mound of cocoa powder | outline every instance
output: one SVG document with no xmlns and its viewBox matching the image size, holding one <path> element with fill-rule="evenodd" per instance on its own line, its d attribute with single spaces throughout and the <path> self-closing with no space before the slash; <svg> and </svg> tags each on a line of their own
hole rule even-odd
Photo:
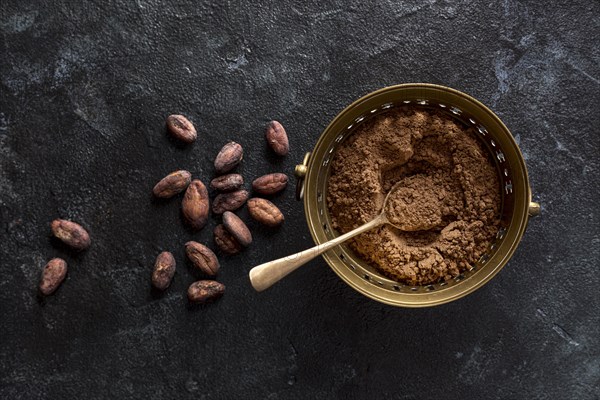
<svg viewBox="0 0 600 400">
<path fill-rule="evenodd" d="M 373 219 L 381 212 L 385 196 L 396 182 L 401 182 L 407 201 L 430 201 L 431 205 L 422 216 L 411 215 L 412 226 L 422 226 L 423 230 L 405 231 L 386 225 L 358 236 L 350 241 L 349 246 L 359 256 L 390 278 L 410 285 L 423 285 L 451 279 L 474 264 L 490 245 L 500 226 L 500 188 L 496 170 L 483 146 L 476 137 L 475 129 L 467 126 L 441 111 L 415 106 L 406 106 L 391 110 L 363 123 L 354 133 L 341 144 L 332 162 L 328 187 L 327 201 L 334 229 L 345 233 Z"/>
<path fill-rule="evenodd" d="M 399 229 L 405 231 L 417 231 L 433 229 L 442 223 L 442 212 L 441 205 L 443 197 L 443 191 L 440 187 L 436 186 L 430 176 L 422 174 L 416 175 L 404 178 L 397 182 L 386 197 L 384 206 L 386 215 L 390 223 Z"/>
</svg>

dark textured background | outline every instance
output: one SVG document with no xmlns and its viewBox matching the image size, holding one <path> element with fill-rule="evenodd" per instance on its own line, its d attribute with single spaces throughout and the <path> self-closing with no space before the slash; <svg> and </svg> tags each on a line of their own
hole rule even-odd
<svg viewBox="0 0 600 400">
<path fill-rule="evenodd" d="M 599 154 L 600 5 L 595 1 L 530 2 L 446 1 L 274 1 L 260 6 L 224 0 L 210 4 L 194 1 L 124 0 L 87 2 L 2 0 L 0 7 L 0 247 L 0 398 L 70 398 L 237 398 L 298 399 L 321 398 L 600 399 Z M 184 260 L 182 244 L 190 239 L 212 243 L 211 234 L 216 218 L 199 234 L 190 233 L 180 224 L 180 198 L 157 204 L 149 193 L 157 180 L 174 169 L 185 168 L 206 182 L 212 177 L 212 159 L 227 139 L 239 141 L 247 151 L 241 170 L 247 180 L 270 171 L 291 172 L 331 119 L 347 104 L 370 91 L 391 84 L 421 81 L 447 85 L 471 94 L 490 106 L 514 132 L 528 164 L 535 199 L 542 204 L 543 215 L 533 221 L 513 259 L 489 285 L 460 301 L 430 309 L 397 309 L 366 299 L 341 282 L 320 258 L 263 294 L 253 292 L 246 276 L 251 266 L 311 246 L 301 204 L 294 201 L 292 186 L 274 201 L 286 212 L 286 224 L 276 233 L 254 227 L 255 244 L 241 255 L 223 259 L 219 280 L 227 285 L 227 294 L 216 305 L 190 309 L 185 296 L 186 287 L 198 277 Z M 90 230 L 94 246 L 77 256 L 49 240 L 49 222 L 57 216 L 78 221 Z M 70 267 L 67 279 L 54 296 L 40 302 L 35 291 L 43 264 L 53 256 L 66 257 Z M 179 264 L 173 284 L 162 298 L 151 295 L 149 282 L 154 258 L 163 248 L 173 251 Z M 199 139 L 193 146 L 179 147 L 164 134 L 165 116 L 178 112 L 188 115 L 198 127 Z M 291 155 L 280 161 L 268 156 L 262 134 L 266 121 L 279 118 L 290 132 Z"/>
</svg>

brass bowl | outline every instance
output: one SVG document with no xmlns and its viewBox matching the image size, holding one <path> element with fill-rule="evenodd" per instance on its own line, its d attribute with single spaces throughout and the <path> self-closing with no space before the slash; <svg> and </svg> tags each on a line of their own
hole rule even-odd
<svg viewBox="0 0 600 400">
<path fill-rule="evenodd" d="M 412 83 L 387 87 L 373 92 L 355 101 L 338 114 L 321 135 L 312 152 L 306 154 L 303 163 L 296 167 L 296 175 L 298 179 L 297 198 L 303 198 L 307 222 L 314 241 L 319 245 L 339 235 L 332 228 L 326 200 L 330 161 L 339 145 L 350 135 L 357 126 L 369 118 L 399 105 L 412 104 L 440 109 L 466 124 L 475 126 L 480 138 L 492 155 L 496 165 L 502 189 L 501 227 L 489 249 L 472 268 L 449 281 L 423 286 L 404 285 L 386 277 L 356 255 L 344 244 L 324 253 L 323 257 L 336 274 L 352 287 L 366 296 L 386 304 L 404 307 L 426 307 L 446 303 L 460 298 L 478 289 L 495 276 L 510 259 L 525 231 L 529 217 L 539 214 L 540 205 L 532 202 L 526 167 L 523 157 L 509 130 L 491 110 L 471 96 L 450 88 L 432 84 Z"/>
</svg>

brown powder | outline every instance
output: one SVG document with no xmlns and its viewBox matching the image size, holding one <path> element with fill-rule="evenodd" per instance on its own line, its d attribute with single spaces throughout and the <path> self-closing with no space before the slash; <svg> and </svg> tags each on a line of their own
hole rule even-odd
<svg viewBox="0 0 600 400">
<path fill-rule="evenodd" d="M 406 224 L 401 230 L 389 225 L 364 233 L 351 240 L 349 245 L 354 252 L 390 278 L 413 285 L 423 285 L 450 279 L 471 266 L 486 250 L 499 228 L 500 198 L 498 176 L 484 149 L 477 139 L 473 128 L 467 128 L 451 117 L 439 111 L 407 106 L 380 115 L 366 122 L 341 144 L 332 162 L 328 188 L 327 202 L 334 229 L 345 233 L 371 220 L 381 213 L 386 194 L 399 181 L 399 195 L 387 205 L 396 210 L 397 222 Z M 412 202 L 427 202 L 415 214 L 405 211 L 413 207 Z M 408 231 L 407 227 L 416 227 L 420 229 Z"/>
<path fill-rule="evenodd" d="M 443 192 L 433 183 L 433 179 L 426 175 L 420 174 L 404 178 L 397 182 L 388 194 L 385 201 L 385 213 L 390 223 L 399 229 L 405 231 L 417 231 L 433 229 L 442 223 L 441 201 L 443 198 Z"/>
</svg>

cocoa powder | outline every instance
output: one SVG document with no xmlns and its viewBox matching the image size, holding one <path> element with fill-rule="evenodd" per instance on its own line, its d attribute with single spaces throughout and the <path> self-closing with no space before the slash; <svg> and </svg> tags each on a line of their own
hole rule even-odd
<svg viewBox="0 0 600 400">
<path fill-rule="evenodd" d="M 341 144 L 332 161 L 327 200 L 333 227 L 341 233 L 347 232 L 371 220 L 381 213 L 385 197 L 394 184 L 401 181 L 403 200 L 387 207 L 403 207 L 407 201 L 427 202 L 422 214 L 406 215 L 412 225 L 421 229 L 413 231 L 405 231 L 389 225 L 362 234 L 351 240 L 349 246 L 358 255 L 385 275 L 397 281 L 413 285 L 424 285 L 451 279 L 474 264 L 489 246 L 500 226 L 500 188 L 497 173 L 474 129 L 440 111 L 417 107 L 405 106 L 377 116 L 366 122 Z"/>
<path fill-rule="evenodd" d="M 385 206 L 385 213 L 390 223 L 401 230 L 406 231 L 419 231 L 432 229 L 442 223 L 441 201 L 444 196 L 444 192 L 442 188 L 435 185 L 431 177 L 423 174 L 419 174 L 402 179 L 396 183 L 387 196 Z"/>
</svg>

